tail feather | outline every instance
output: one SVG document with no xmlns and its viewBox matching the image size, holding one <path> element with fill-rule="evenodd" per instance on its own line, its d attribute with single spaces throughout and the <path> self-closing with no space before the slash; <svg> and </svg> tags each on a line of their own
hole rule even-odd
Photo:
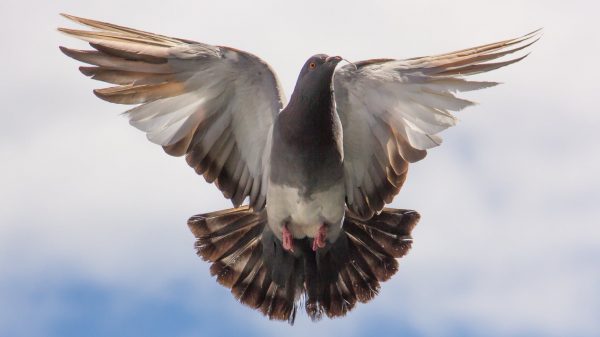
<svg viewBox="0 0 600 337">
<path fill-rule="evenodd" d="M 255 309 L 260 307 L 264 301 L 271 281 L 270 277 L 267 274 L 266 269 L 261 261 L 257 267 L 256 271 L 251 278 L 246 281 L 243 288 L 240 286 L 232 288 L 233 295 L 242 302 Z"/>
<path fill-rule="evenodd" d="M 196 248 L 199 256 L 212 263 L 210 270 L 220 284 L 230 289 L 235 298 L 250 307 L 258 310 L 271 319 L 286 320 L 293 325 L 300 299 L 304 299 L 305 310 L 312 320 L 318 320 L 324 315 L 331 318 L 342 316 L 354 308 L 357 302 L 366 303 L 378 294 L 380 284 L 393 276 L 398 270 L 398 258 L 405 256 L 412 244 L 411 232 L 421 216 L 415 211 L 386 208 L 379 214 L 368 220 L 362 220 L 347 213 L 343 226 L 343 230 L 337 240 L 315 253 L 309 239 L 296 240 L 294 255 L 286 252 L 279 241 L 268 228 L 265 212 L 255 213 L 246 206 L 191 217 L 187 223 L 197 239 Z"/>
<path fill-rule="evenodd" d="M 357 256 L 362 268 L 371 272 L 375 276 L 378 281 L 387 281 L 398 269 L 398 262 L 391 256 L 386 251 L 367 231 L 366 226 L 361 226 L 349 220 L 346 224 L 345 231 L 351 238 L 358 252 Z"/>
<path fill-rule="evenodd" d="M 380 288 L 379 283 L 374 275 L 358 251 L 357 247 L 352 244 L 349 252 L 350 260 L 346 267 L 348 269 L 352 284 L 355 290 L 358 301 L 364 303 L 368 302 L 377 295 Z"/>
<path fill-rule="evenodd" d="M 396 258 L 401 258 L 408 252 L 411 247 L 412 241 L 411 233 L 420 218 L 420 214 L 415 211 L 410 210 L 390 209 L 384 209 L 384 212 L 373 218 L 369 221 L 362 224 L 365 232 L 374 240 L 375 240 L 380 247 L 384 249 L 386 253 Z"/>
<path fill-rule="evenodd" d="M 205 260 L 211 262 L 218 261 L 228 257 L 235 253 L 242 253 L 241 249 L 243 245 L 248 243 L 263 231 L 258 218 L 246 209 L 242 210 L 246 212 L 233 213 L 230 210 L 217 212 L 211 218 L 205 218 L 199 215 L 191 218 L 188 223 L 194 223 L 194 227 L 190 225 L 194 234 L 198 239 L 196 243 L 196 247 L 200 256 Z"/>
</svg>

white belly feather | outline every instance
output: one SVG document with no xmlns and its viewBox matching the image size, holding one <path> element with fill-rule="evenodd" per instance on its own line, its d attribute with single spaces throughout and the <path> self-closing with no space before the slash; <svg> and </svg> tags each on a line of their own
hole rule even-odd
<svg viewBox="0 0 600 337">
<path fill-rule="evenodd" d="M 281 238 L 282 226 L 284 222 L 288 222 L 288 229 L 297 240 L 306 236 L 313 238 L 323 222 L 329 224 L 328 233 L 327 237 L 330 239 L 335 239 L 339 233 L 344 215 L 345 209 L 345 193 L 343 181 L 326 190 L 314 193 L 308 197 L 304 197 L 300 194 L 298 189 L 283 185 L 275 185 L 269 181 L 267 192 L 267 208 L 268 222 L 275 235 Z"/>
</svg>

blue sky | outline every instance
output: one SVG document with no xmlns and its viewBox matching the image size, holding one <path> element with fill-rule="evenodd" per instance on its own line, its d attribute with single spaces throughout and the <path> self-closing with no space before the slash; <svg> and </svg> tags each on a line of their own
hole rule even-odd
<svg viewBox="0 0 600 337">
<path fill-rule="evenodd" d="M 600 177 L 598 92 L 596 58 L 600 51 L 598 5 L 590 1 L 456 1 L 400 2 L 370 1 L 366 3 L 304 1 L 295 5 L 276 1 L 231 2 L 141 1 L 63 1 L 28 3 L 10 0 L 0 3 L 2 54 L 0 92 L 3 119 L 0 130 L 0 336 L 226 336 L 242 333 L 249 336 L 363 335 L 442 336 L 600 336 L 600 226 Z M 460 124 L 444 133 L 445 143 L 411 168 L 407 183 L 391 206 L 418 210 L 423 218 L 414 231 L 414 249 L 400 263 L 400 270 L 371 303 L 359 306 L 345 318 L 312 323 L 301 313 L 294 327 L 270 321 L 238 303 L 209 276 L 207 264 L 196 257 L 186 221 L 190 215 L 230 207 L 215 187 L 205 183 L 179 158 L 168 157 L 119 115 L 126 108 L 98 100 L 90 91 L 103 85 L 80 76 L 77 63 L 59 54 L 58 44 L 82 48 L 86 45 L 55 32 L 56 26 L 73 26 L 57 15 L 61 11 L 169 35 L 236 47 L 259 55 L 274 67 L 288 96 L 304 59 L 318 52 L 338 54 L 352 60 L 380 57 L 403 58 L 445 52 L 511 37 L 544 27 L 544 36 L 523 62 L 477 77 L 505 84 L 464 96 L 481 103 L 458 113 Z"/>
</svg>

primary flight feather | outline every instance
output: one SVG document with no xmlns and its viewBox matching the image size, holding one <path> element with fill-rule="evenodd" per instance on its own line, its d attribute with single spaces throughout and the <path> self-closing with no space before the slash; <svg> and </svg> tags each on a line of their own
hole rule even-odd
<svg viewBox="0 0 600 337">
<path fill-rule="evenodd" d="M 161 146 L 171 156 L 185 156 L 188 164 L 209 182 L 213 182 L 236 208 L 193 216 L 187 223 L 197 239 L 196 247 L 200 256 L 211 263 L 211 273 L 243 303 L 259 310 L 271 319 L 294 321 L 299 300 L 303 297 L 305 310 L 311 318 L 343 316 L 359 302 L 370 301 L 377 293 L 381 282 L 390 278 L 398 269 L 397 259 L 406 254 L 412 243 L 411 232 L 421 216 L 415 211 L 384 208 L 399 192 L 406 178 L 409 164 L 424 159 L 427 150 L 441 144 L 440 132 L 457 123 L 452 113 L 473 104 L 454 93 L 485 88 L 498 83 L 467 80 L 467 76 L 496 69 L 519 61 L 527 55 L 503 61 L 495 60 L 528 47 L 539 38 L 539 30 L 518 38 L 444 54 L 400 60 L 374 59 L 337 66 L 342 57 L 320 54 L 310 57 L 301 69 L 294 91 L 286 105 L 277 77 L 268 64 L 252 54 L 231 48 L 164 36 L 93 20 L 62 14 L 67 18 L 93 29 L 89 30 L 58 28 L 62 32 L 88 42 L 94 50 L 77 50 L 61 47 L 64 54 L 90 65 L 79 67 L 84 75 L 115 85 L 93 91 L 100 98 L 114 103 L 138 105 L 125 113 L 133 126 L 145 132 L 150 141 Z M 250 205 L 240 206 L 247 198 Z"/>
</svg>

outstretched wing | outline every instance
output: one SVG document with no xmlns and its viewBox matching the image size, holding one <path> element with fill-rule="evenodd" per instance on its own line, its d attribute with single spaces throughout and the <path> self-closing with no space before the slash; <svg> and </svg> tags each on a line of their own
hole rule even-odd
<svg viewBox="0 0 600 337">
<path fill-rule="evenodd" d="M 270 129 L 275 117 L 282 108 L 284 98 L 274 73 L 266 63 L 252 54 L 226 47 L 209 45 L 188 40 L 167 37 L 102 22 L 65 15 L 63 16 L 94 29 L 89 31 L 58 28 L 64 33 L 89 42 L 94 50 L 77 50 L 61 47 L 62 51 L 68 56 L 93 66 L 79 67 L 82 73 L 94 79 L 114 84 L 115 86 L 93 91 L 97 96 L 110 102 L 125 104 L 140 104 L 125 113 L 133 126 L 145 132 L 150 141 L 161 146 L 169 155 L 180 156 L 185 155 L 189 165 L 208 182 L 212 182 L 238 207 L 248 195 L 251 207 L 258 211 L 264 207 L 266 191 L 262 177 L 268 153 L 265 149 Z"/>
<path fill-rule="evenodd" d="M 368 218 L 382 209 L 385 203 L 389 203 L 399 191 L 406 177 L 408 164 L 424 159 L 427 149 L 440 145 L 442 140 L 437 134 L 456 123 L 457 119 L 449 112 L 460 110 L 475 103 L 457 97 L 452 93 L 473 90 L 494 86 L 497 82 L 484 82 L 465 80 L 464 76 L 490 71 L 522 60 L 527 55 L 501 62 L 487 62 L 524 49 L 537 41 L 539 30 L 521 37 L 435 56 L 420 57 L 402 60 L 384 59 L 374 59 L 346 65 L 337 70 L 334 77 L 334 87 L 337 109 L 342 123 L 344 136 L 344 158 L 346 201 L 349 209 L 361 218 Z"/>
</svg>

